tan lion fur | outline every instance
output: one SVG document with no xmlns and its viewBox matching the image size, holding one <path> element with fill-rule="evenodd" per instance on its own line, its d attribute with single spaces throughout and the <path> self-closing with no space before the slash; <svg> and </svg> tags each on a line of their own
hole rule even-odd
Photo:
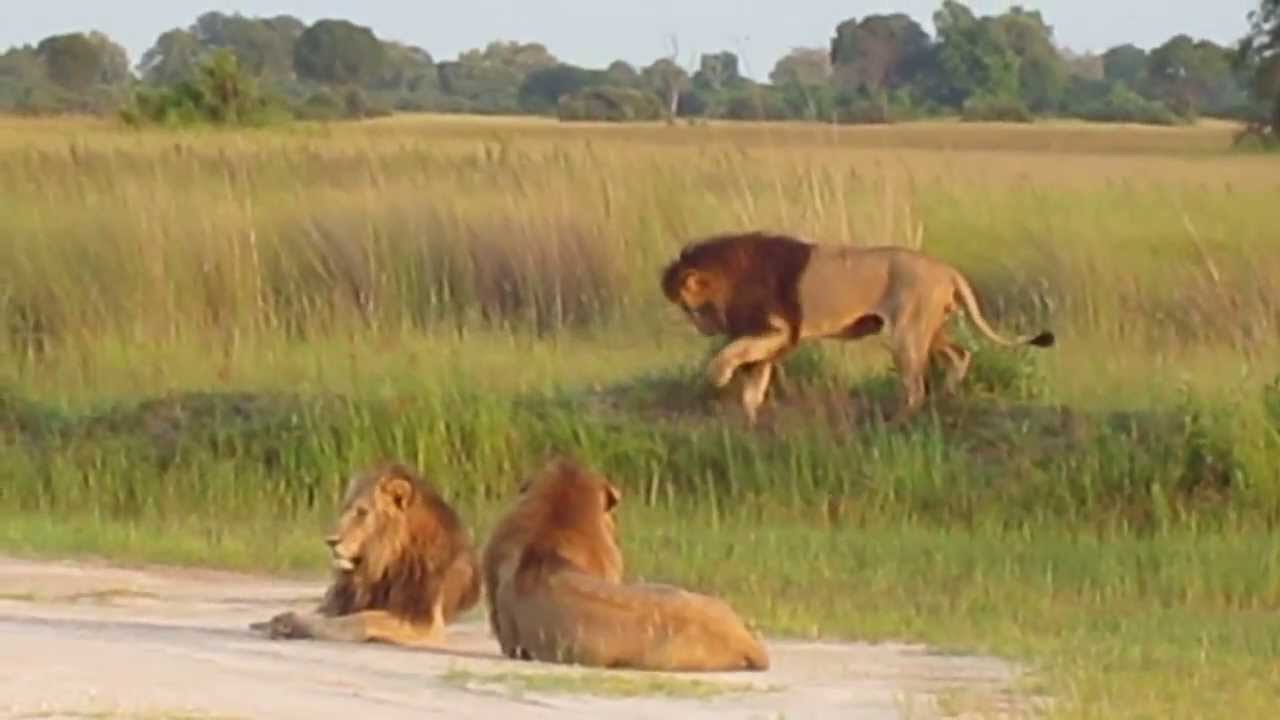
<svg viewBox="0 0 1280 720">
<path fill-rule="evenodd" d="M 616 541 L 614 511 L 621 494 L 607 479 L 567 458 L 556 458 L 523 484 L 513 508 L 499 521 L 488 542 L 482 560 L 491 627 L 507 657 L 599 667 L 676 671 L 761 670 L 769 666 L 768 653 L 724 600 L 666 585 L 621 583 L 623 560 Z"/>
<path fill-rule="evenodd" d="M 274 638 L 312 638 L 349 642 L 378 641 L 407 646 L 438 646 L 443 644 L 445 625 L 478 603 L 482 586 L 476 553 L 460 517 L 426 481 L 402 464 L 384 464 L 351 479 L 334 533 L 325 540 L 332 551 L 332 581 L 319 608 L 313 613 L 284 613 L 250 627 Z"/>
<path fill-rule="evenodd" d="M 998 345 L 1049 347 L 1055 342 L 1052 332 L 1007 339 L 994 332 L 982 314 L 970 285 L 958 270 L 922 253 L 899 247 L 853 247 L 812 243 L 786 235 L 755 233 L 718 235 L 688 245 L 662 272 L 661 285 L 667 299 L 682 309 L 702 335 L 728 335 L 729 343 L 707 364 L 707 375 L 714 386 L 725 387 L 740 368 L 744 371 L 741 402 L 749 420 L 754 423 L 768 387 L 774 364 L 804 340 L 819 338 L 858 339 L 886 331 L 902 387 L 903 401 L 893 421 L 906 420 L 920 408 L 925 396 L 925 376 L 930 360 L 942 364 L 946 370 L 945 393 L 953 393 L 967 373 L 972 354 L 949 338 L 944 327 L 953 314 L 963 308 L 981 333 Z"/>
</svg>

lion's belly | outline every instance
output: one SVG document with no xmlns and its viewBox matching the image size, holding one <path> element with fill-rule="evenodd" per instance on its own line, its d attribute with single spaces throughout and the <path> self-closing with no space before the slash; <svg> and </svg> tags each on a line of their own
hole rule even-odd
<svg viewBox="0 0 1280 720">
<path fill-rule="evenodd" d="M 889 281 L 885 263 L 861 262 L 855 261 L 855 252 L 851 247 L 821 248 L 814 253 L 798 285 L 798 297 L 802 311 L 801 324 L 801 338 L 844 336 L 863 318 L 869 315 L 884 316 L 886 308 L 879 307 Z"/>
</svg>

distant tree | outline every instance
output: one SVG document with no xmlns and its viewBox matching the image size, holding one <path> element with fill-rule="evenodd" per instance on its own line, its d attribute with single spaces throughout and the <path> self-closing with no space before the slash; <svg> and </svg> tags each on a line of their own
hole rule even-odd
<svg viewBox="0 0 1280 720">
<path fill-rule="evenodd" d="M 828 85 L 832 74 L 832 67 L 829 52 L 823 48 L 795 48 L 778 60 L 770 74 L 770 82 L 778 86 L 797 85 L 803 87 L 815 87 Z"/>
<path fill-rule="evenodd" d="M 483 50 L 474 49 L 461 53 L 457 62 L 480 66 L 496 65 L 508 70 L 521 80 L 530 73 L 536 70 L 555 66 L 560 62 L 542 43 L 523 43 L 511 41 L 495 41 L 488 44 Z"/>
<path fill-rule="evenodd" d="M 31 45 L 19 47 L 13 47 L 0 54 L 0 78 L 18 83 L 32 83 L 44 80 L 46 75 L 44 65 L 36 51 Z"/>
<path fill-rule="evenodd" d="M 296 41 L 307 27 L 302 21 L 287 15 L 265 18 L 251 18 L 236 14 L 216 12 L 202 13 L 189 28 L 175 28 L 160 35 L 152 46 L 142 56 L 138 68 L 143 81 L 151 85 L 170 86 L 192 77 L 198 63 L 214 50 L 227 49 L 235 53 L 243 71 L 257 77 L 288 81 L 294 77 L 294 54 Z"/>
<path fill-rule="evenodd" d="M 187 30 L 173 29 L 161 34 L 155 43 L 143 55 L 139 64 L 139 70 L 144 82 L 157 86 L 170 86 L 189 78 L 195 66 L 207 51 L 194 34 Z"/>
<path fill-rule="evenodd" d="M 344 20 L 325 19 L 316 22 L 306 29 L 298 39 L 294 49 L 294 68 L 300 78 L 326 84 L 339 85 L 365 85 L 370 83 L 382 72 L 386 59 L 386 49 L 370 29 Z"/>
<path fill-rule="evenodd" d="M 384 42 L 385 60 L 379 73 L 372 83 L 372 87 L 382 90 L 406 92 L 412 94 L 433 92 L 439 90 L 439 79 L 436 64 L 430 53 L 420 47 L 393 42 Z"/>
<path fill-rule="evenodd" d="M 1090 97 L 1081 97 L 1074 99 L 1069 105 L 1070 115 L 1096 122 L 1114 122 L 1137 123 L 1156 125 L 1173 125 L 1178 123 L 1179 119 L 1164 103 L 1147 99 L 1130 89 L 1126 83 L 1117 81 L 1110 83 L 1106 91 L 1094 94 Z"/>
<path fill-rule="evenodd" d="M 238 57 L 231 49 L 223 48 L 213 52 L 197 64 L 191 77 L 170 87 L 155 88 L 144 86 L 137 89 L 132 103 L 121 112 L 123 119 L 132 124 L 150 123 L 180 125 L 206 122 L 223 125 L 261 124 L 273 119 L 274 99 L 261 92 L 253 75 L 240 65 Z"/>
<path fill-rule="evenodd" d="M 37 55 L 34 48 L 29 46 L 14 47 L 0 54 L 0 111 L 12 111 L 19 110 L 30 91 L 35 86 L 47 84 L 47 76 L 43 63 Z"/>
<path fill-rule="evenodd" d="M 518 93 L 522 78 L 514 69 L 494 63 L 449 61 L 437 64 L 440 86 L 443 92 L 457 99 L 460 108 L 470 112 L 493 113 L 519 112 Z"/>
<path fill-rule="evenodd" d="M 97 47 L 102 61 L 97 83 L 106 86 L 118 87 L 127 84 L 131 77 L 129 58 L 126 50 L 103 33 L 97 31 L 93 31 L 88 34 L 88 40 Z"/>
<path fill-rule="evenodd" d="M 1231 70 L 1231 55 L 1226 49 L 1208 41 L 1197 41 L 1186 34 L 1176 36 L 1152 51 L 1148 58 L 1147 74 L 1153 94 L 1180 115 L 1192 117 L 1206 109 L 1218 107 L 1235 86 Z"/>
<path fill-rule="evenodd" d="M 1068 67 L 1054 44 L 1052 28 L 1046 24 L 1040 12 L 1025 10 L 1019 6 L 1013 6 L 1008 12 L 990 20 L 1000 32 L 1006 45 L 1018 59 L 1018 96 L 1033 112 L 1045 112 L 1057 110 L 1060 104 L 1067 85 Z"/>
<path fill-rule="evenodd" d="M 295 17 L 287 15 L 281 15 L 276 17 L 264 18 L 259 18 L 258 20 L 274 31 L 280 36 L 288 39 L 291 41 L 296 41 L 306 29 L 307 25 L 301 20 Z"/>
<path fill-rule="evenodd" d="M 543 44 L 505 41 L 493 41 L 481 49 L 472 49 L 459 54 L 457 60 L 437 64 L 441 87 L 447 94 L 455 98 L 460 108 L 473 112 L 494 113 L 521 112 L 519 94 L 525 79 L 534 71 L 555 67 L 559 63 Z"/>
<path fill-rule="evenodd" d="M 658 120 L 664 116 L 664 108 L 661 101 L 654 94 L 641 90 L 608 86 L 595 86 L 562 96 L 558 102 L 557 115 L 563 121 L 608 121 L 617 122 Z"/>
<path fill-rule="evenodd" d="M 796 48 L 778 61 L 770 75 L 770 80 L 777 90 L 776 97 L 786 109 L 788 116 L 812 120 L 830 117 L 833 112 L 833 94 L 830 83 L 832 74 L 829 52 L 824 48 Z"/>
<path fill-rule="evenodd" d="M 218 12 L 208 12 L 198 17 L 190 31 L 203 48 L 209 49 L 228 48 L 236 54 L 243 70 L 259 77 L 288 78 L 294 73 L 294 45 L 306 28 L 301 21 L 289 16 L 267 19 L 251 18 L 236 14 L 229 15 Z"/>
<path fill-rule="evenodd" d="M 1081 78 L 1092 81 L 1101 81 L 1105 79 L 1105 68 L 1103 56 L 1090 52 L 1079 54 L 1074 52 L 1068 48 L 1063 48 L 1060 52 L 1069 78 Z"/>
<path fill-rule="evenodd" d="M 1122 82 L 1135 91 L 1141 91 L 1145 85 L 1148 59 L 1146 51 L 1131 44 L 1125 44 L 1108 49 L 1103 55 L 1104 75 L 1106 80 L 1113 82 Z"/>
<path fill-rule="evenodd" d="M 700 89 L 712 92 L 718 92 L 728 89 L 741 86 L 743 78 L 739 69 L 739 58 L 734 52 L 723 51 L 718 53 L 702 54 L 700 60 L 699 69 L 693 76 L 693 84 Z"/>
<path fill-rule="evenodd" d="M 44 65 L 49 79 L 66 90 L 74 92 L 84 92 L 101 80 L 106 64 L 106 59 L 102 48 L 82 32 L 51 36 L 41 41 L 36 48 L 36 53 Z"/>
<path fill-rule="evenodd" d="M 980 20 L 963 4 L 955 0 L 944 0 L 942 7 L 933 18 L 939 34 L 937 52 L 940 100 L 948 105 L 959 106 L 972 97 L 1007 99 L 1018 97 L 1020 88 L 1019 57 L 1010 47 L 996 24 L 987 19 Z"/>
<path fill-rule="evenodd" d="M 750 121 L 776 121 L 788 119 L 790 115 L 787 105 L 779 93 L 771 87 L 754 85 L 752 86 L 741 86 L 731 91 L 721 102 L 715 115 L 728 119 Z"/>
<path fill-rule="evenodd" d="M 664 105 L 667 109 L 669 118 L 675 117 L 679 112 L 682 105 L 681 95 L 690 89 L 691 81 L 688 73 L 670 58 L 661 58 L 642 70 L 641 74 L 644 85 L 664 101 Z"/>
<path fill-rule="evenodd" d="M 519 91 L 519 101 L 523 110 L 535 113 L 550 113 L 556 111 L 562 96 L 573 94 L 593 84 L 604 84 L 605 73 L 566 64 L 560 64 L 555 66 L 535 70 L 525 77 Z"/>
<path fill-rule="evenodd" d="M 621 60 L 617 60 L 612 63 L 606 68 L 605 73 L 608 84 L 617 87 L 631 87 L 639 85 L 641 80 L 639 72 L 630 64 Z"/>
<path fill-rule="evenodd" d="M 898 13 L 889 15 L 871 15 L 860 21 L 851 18 L 839 24 L 831 42 L 829 56 L 836 87 L 846 93 L 873 93 L 879 89 L 900 87 L 910 82 L 915 74 L 924 67 L 930 52 L 930 38 L 921 26 L 909 16 Z"/>
<path fill-rule="evenodd" d="M 196 81 L 206 100 L 206 105 L 213 120 L 223 123 L 236 123 L 249 116 L 257 107 L 259 97 L 256 85 L 251 75 L 241 66 L 238 55 L 226 48 L 212 54 L 207 61 L 198 67 Z"/>
<path fill-rule="evenodd" d="M 1123 84 L 1106 80 L 1105 62 L 1104 55 L 1091 53 L 1079 54 L 1064 48 L 1061 53 L 1068 72 L 1068 76 L 1061 103 L 1061 111 L 1068 116 L 1079 116 L 1081 108 L 1095 105 L 1106 98 L 1114 86 Z"/>
<path fill-rule="evenodd" d="M 670 115 L 670 106 L 668 106 L 668 117 L 701 117 L 707 115 L 711 108 L 711 103 L 707 95 L 695 91 L 691 86 L 678 93 L 675 104 L 676 110 L 676 115 Z"/>
<path fill-rule="evenodd" d="M 1240 44 L 1235 64 L 1237 69 L 1250 77 L 1252 95 L 1260 102 L 1269 106 L 1269 118 L 1267 122 L 1271 136 L 1280 140 L 1280 0 L 1261 0 L 1258 9 L 1249 14 L 1250 32 Z"/>
</svg>

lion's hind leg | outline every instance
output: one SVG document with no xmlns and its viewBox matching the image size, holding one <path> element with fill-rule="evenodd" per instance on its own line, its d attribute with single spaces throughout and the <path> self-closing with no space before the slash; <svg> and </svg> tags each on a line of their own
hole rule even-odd
<svg viewBox="0 0 1280 720">
<path fill-rule="evenodd" d="M 903 423 L 915 415 L 923 405 L 926 393 L 925 378 L 929 357 L 929 340 L 912 331 L 909 324 L 895 324 L 895 332 L 892 339 L 891 349 L 899 378 L 902 395 L 899 409 L 891 416 L 889 422 L 894 425 Z"/>
<path fill-rule="evenodd" d="M 944 330 L 940 329 L 935 335 L 930 348 L 931 358 L 944 368 L 945 376 L 944 384 L 942 390 L 944 395 L 954 395 L 966 376 L 973 356 L 969 351 L 955 343 L 950 339 Z"/>
</svg>

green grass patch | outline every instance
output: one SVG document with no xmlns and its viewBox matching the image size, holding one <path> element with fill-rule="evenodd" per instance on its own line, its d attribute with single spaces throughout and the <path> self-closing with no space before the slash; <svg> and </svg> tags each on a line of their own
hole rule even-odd
<svg viewBox="0 0 1280 720">
<path fill-rule="evenodd" d="M 669 676 L 656 673 L 605 672 L 601 671 L 566 672 L 479 672 L 453 667 L 440 677 L 444 682 L 464 688 L 477 686 L 486 687 L 501 686 L 510 694 L 541 693 L 596 696 L 619 699 L 656 696 L 684 699 L 707 699 L 735 693 L 769 692 L 771 688 L 748 683 L 710 681 Z"/>
</svg>

